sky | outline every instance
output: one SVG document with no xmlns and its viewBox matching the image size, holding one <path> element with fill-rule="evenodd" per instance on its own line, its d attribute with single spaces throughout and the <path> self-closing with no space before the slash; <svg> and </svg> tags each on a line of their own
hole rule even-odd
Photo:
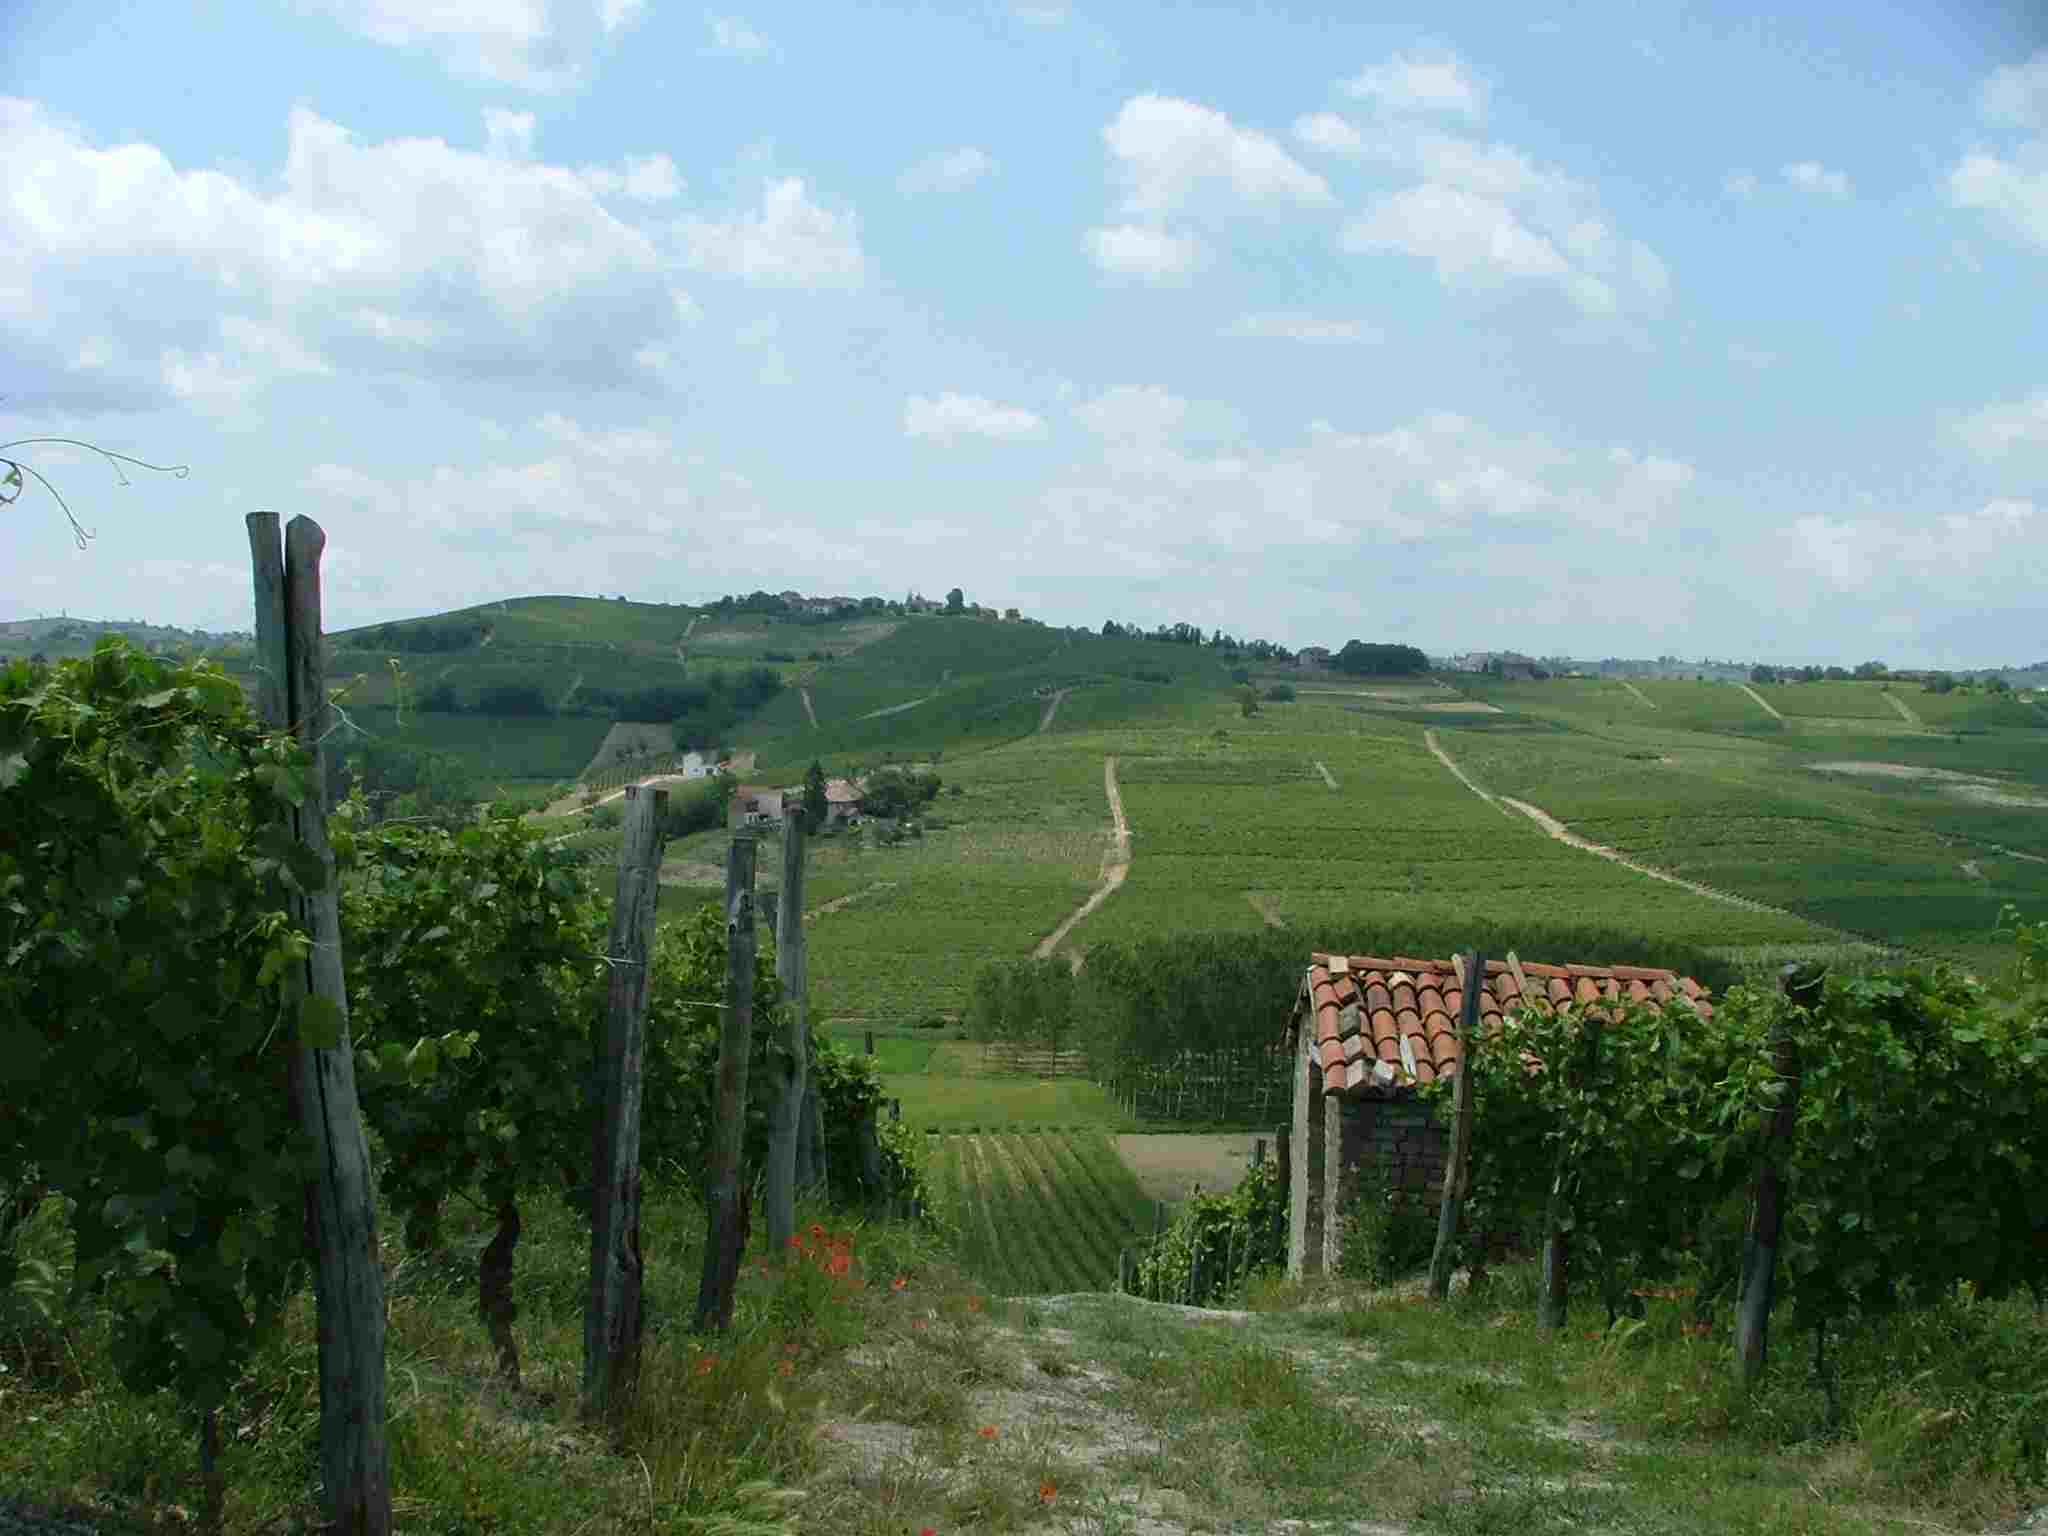
<svg viewBox="0 0 2048 1536">
<path fill-rule="evenodd" d="M 44 473 L 94 537 L 79 550 L 51 491 L 32 476 L 0 517 L 0 619 L 53 614 L 243 630 L 252 622 L 245 512 L 306 513 L 323 526 L 329 629 L 539 592 L 687 603 L 750 590 L 966 597 L 1059 624 L 1191 622 L 1297 646 L 1359 638 L 1428 649 L 1979 667 L 2048 657 L 2048 9 L 2030 0 L 1500 6 L 1436 0 L 1414 20 L 1360 19 L 1364 7 L 963 1 L 934 6 L 654 0 L 162 0 L 128 5 L 0 2 L 0 441 L 66 436 L 189 473 L 174 478 L 50 443 L 0 450 Z"/>
</svg>

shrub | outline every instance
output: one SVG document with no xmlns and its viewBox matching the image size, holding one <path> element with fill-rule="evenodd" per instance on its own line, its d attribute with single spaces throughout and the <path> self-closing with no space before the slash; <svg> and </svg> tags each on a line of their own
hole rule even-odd
<svg viewBox="0 0 2048 1536">
<path fill-rule="evenodd" d="M 1297 697 L 1296 690 L 1292 684 L 1283 682 L 1272 685 L 1266 691 L 1264 697 L 1271 702 L 1294 702 Z"/>
<path fill-rule="evenodd" d="M 1287 1236 L 1276 1165 L 1263 1163 L 1251 1168 L 1230 1194 L 1197 1194 L 1185 1204 L 1172 1225 L 1139 1263 L 1136 1280 L 1137 1295 L 1200 1306 L 1237 1294 L 1255 1272 L 1285 1263 Z"/>
</svg>

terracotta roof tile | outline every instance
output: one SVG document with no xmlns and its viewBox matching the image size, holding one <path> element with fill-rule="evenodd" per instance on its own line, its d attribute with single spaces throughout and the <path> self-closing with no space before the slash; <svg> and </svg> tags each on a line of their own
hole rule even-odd
<svg viewBox="0 0 2048 1536">
<path fill-rule="evenodd" d="M 1392 1093 L 1455 1073 L 1460 1056 L 1457 1023 L 1465 992 L 1458 961 L 1312 954 L 1297 1016 L 1305 1006 L 1313 1021 L 1312 1048 L 1326 1076 L 1326 1090 L 1351 1095 Z M 1519 962 L 1527 993 L 1508 961 L 1488 961 L 1479 1002 L 1483 1028 L 1498 1029 L 1503 1012 L 1525 1000 L 1592 1004 L 1621 998 L 1660 1003 L 1683 998 L 1703 1015 L 1712 1015 L 1708 994 L 1694 979 L 1647 967 Z"/>
</svg>

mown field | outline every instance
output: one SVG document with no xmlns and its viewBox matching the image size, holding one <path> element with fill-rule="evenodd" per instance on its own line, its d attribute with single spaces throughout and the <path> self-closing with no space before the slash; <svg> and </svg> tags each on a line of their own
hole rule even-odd
<svg viewBox="0 0 2048 1536">
<path fill-rule="evenodd" d="M 954 1250 L 961 1263 L 1002 1295 L 1018 1295 L 1109 1290 L 1116 1280 L 1119 1251 L 1151 1236 L 1157 1208 L 1144 1194 L 1107 1136 L 1099 1132 L 1012 1131 L 1003 1133 L 957 1134 L 931 1137 L 930 1170 L 943 1219 L 958 1234 Z"/>
</svg>

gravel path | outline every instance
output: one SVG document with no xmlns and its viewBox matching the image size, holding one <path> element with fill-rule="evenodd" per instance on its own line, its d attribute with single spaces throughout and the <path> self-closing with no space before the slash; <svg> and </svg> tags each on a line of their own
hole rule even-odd
<svg viewBox="0 0 2048 1536">
<path fill-rule="evenodd" d="M 1033 955 L 1040 959 L 1048 958 L 1076 925 L 1090 914 L 1124 882 L 1130 865 L 1130 836 L 1115 775 L 1115 756 L 1105 758 L 1104 778 L 1105 790 L 1113 820 L 1113 845 L 1106 858 L 1100 886 L 1085 902 L 1064 920 L 1054 932 L 1037 946 Z"/>
<path fill-rule="evenodd" d="M 1762 708 L 1771 717 L 1782 721 L 1785 717 L 1748 683 L 1742 683 L 1737 685 Z"/>
</svg>

